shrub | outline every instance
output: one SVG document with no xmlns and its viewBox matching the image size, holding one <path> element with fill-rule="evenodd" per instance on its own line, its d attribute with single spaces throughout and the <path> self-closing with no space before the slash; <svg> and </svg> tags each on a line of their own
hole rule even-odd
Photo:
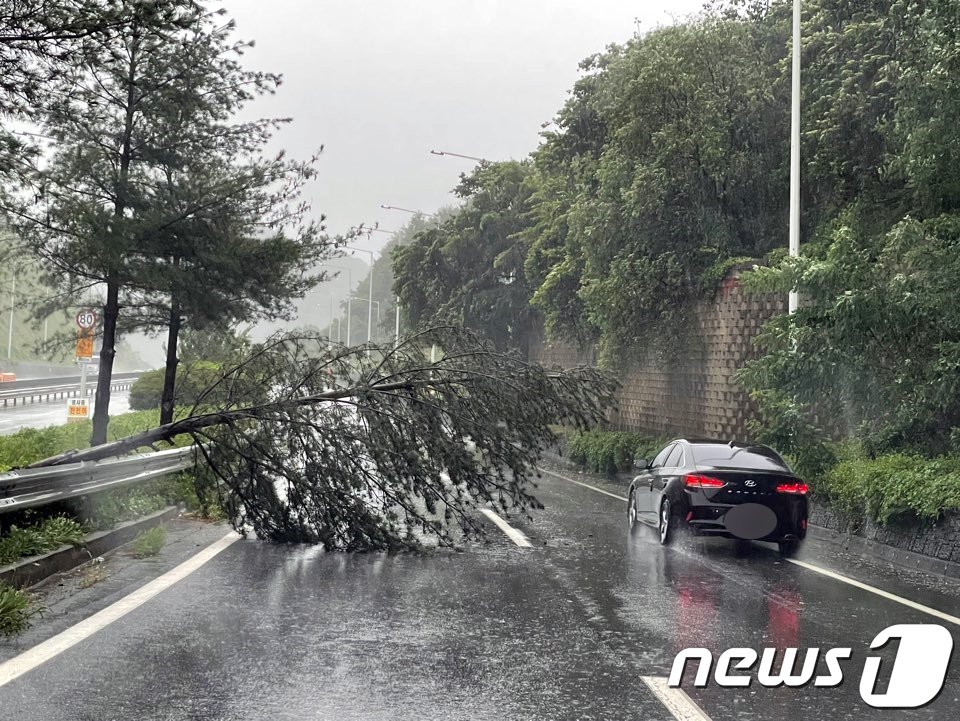
<svg viewBox="0 0 960 721">
<path fill-rule="evenodd" d="M 619 471 L 631 469 L 634 458 L 652 458 L 661 444 L 657 440 L 640 434 L 628 432 L 595 430 L 573 434 L 569 437 L 568 450 L 569 458 L 595 472 L 611 475 Z"/>
<path fill-rule="evenodd" d="M 136 537 L 133 543 L 133 550 L 135 558 L 143 558 L 157 555 L 165 544 L 166 539 L 165 530 L 161 524 L 152 528 L 142 532 Z"/>
<path fill-rule="evenodd" d="M 67 544 L 78 545 L 83 541 L 85 534 L 83 526 L 74 520 L 63 516 L 57 516 L 33 525 L 24 527 L 12 526 L 0 541 L 0 564 L 12 563 L 23 557 L 49 552 Z"/>
<path fill-rule="evenodd" d="M 153 410 L 159 408 L 162 394 L 164 375 L 163 368 L 142 373 L 132 384 L 129 394 L 129 405 L 132 410 Z"/>
<path fill-rule="evenodd" d="M 9 636 L 17 635 L 30 626 L 30 619 L 35 615 L 42 614 L 43 608 L 31 608 L 29 597 L 23 592 L 6 585 L 0 585 L 0 635 Z"/>
<path fill-rule="evenodd" d="M 178 369 L 175 391 L 175 405 L 193 406 L 202 392 L 213 385 L 221 378 L 222 368 L 220 364 L 207 361 L 196 361 L 188 364 L 181 364 Z M 142 374 L 131 387 L 129 399 L 130 407 L 135 410 L 153 410 L 159 408 L 161 400 L 165 373 L 164 369 L 157 369 Z M 210 397 L 210 402 L 217 402 L 218 396 L 214 392 Z"/>
<path fill-rule="evenodd" d="M 832 507 L 845 513 L 864 514 L 873 521 L 884 524 L 896 517 L 915 517 L 926 520 L 934 520 L 946 511 L 960 509 L 960 456 L 943 456 L 931 459 L 915 455 L 900 453 L 882 455 L 875 458 L 858 457 L 848 450 L 845 458 L 826 472 L 814 486 L 814 491 L 828 501 Z"/>
</svg>

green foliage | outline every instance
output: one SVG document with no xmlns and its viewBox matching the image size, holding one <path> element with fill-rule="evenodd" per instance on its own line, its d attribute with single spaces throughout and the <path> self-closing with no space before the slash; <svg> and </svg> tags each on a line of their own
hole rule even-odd
<svg viewBox="0 0 960 721">
<path fill-rule="evenodd" d="M 817 425 L 814 416 L 793 398 L 777 390 L 756 390 L 750 395 L 760 408 L 760 418 L 749 420 L 748 425 L 752 437 L 758 442 L 771 446 L 787 456 L 792 466 L 803 478 L 818 477 L 837 461 L 833 445 L 828 440 L 828 433 Z"/>
<path fill-rule="evenodd" d="M 552 447 L 558 440 L 552 429 L 559 424 L 581 429 L 596 424 L 611 403 L 614 383 L 593 368 L 547 371 L 515 352 L 498 352 L 489 341 L 460 328 L 446 326 L 367 354 L 367 349 L 332 347 L 325 336 L 294 334 L 271 339 L 228 382 L 242 387 L 252 378 L 270 395 L 254 407 L 238 394 L 227 408 L 177 422 L 130 441 L 132 445 L 188 429 L 199 439 L 211 440 L 209 464 L 216 480 L 211 493 L 224 498 L 223 506 L 236 530 L 274 541 L 319 543 L 329 550 L 400 550 L 419 547 L 423 541 L 447 545 L 477 530 L 473 509 L 482 504 L 518 512 L 540 505 L 528 490 L 542 448 Z M 433 343 L 444 351 L 434 363 L 427 357 Z"/>
<path fill-rule="evenodd" d="M 0 635 L 7 637 L 18 635 L 30 626 L 30 619 L 36 615 L 42 615 L 43 609 L 39 608 L 32 608 L 29 596 L 21 591 L 4 584 L 0 584 Z"/>
<path fill-rule="evenodd" d="M 215 403 L 219 400 L 216 393 L 204 393 L 222 378 L 223 370 L 220 364 L 209 361 L 196 361 L 179 365 L 175 388 L 175 405 L 191 407 L 202 399 L 207 403 Z M 130 391 L 129 404 L 132 409 L 140 411 L 157 409 L 160 405 L 164 381 L 164 369 L 158 369 L 143 373 L 134 383 Z"/>
<path fill-rule="evenodd" d="M 10 564 L 23 557 L 46 553 L 65 545 L 79 545 L 86 535 L 84 527 L 75 520 L 62 516 L 57 516 L 43 521 L 37 524 L 23 527 L 11 526 L 0 540 L 0 564 Z"/>
<path fill-rule="evenodd" d="M 138 519 L 183 501 L 188 505 L 197 505 L 195 498 L 189 491 L 189 486 L 174 478 L 166 478 L 98 494 L 89 498 L 89 506 L 85 510 L 85 514 L 91 527 L 96 530 L 109 530 L 124 522 Z"/>
<path fill-rule="evenodd" d="M 533 318 L 529 303 L 531 291 L 525 275 L 525 246 L 517 234 L 525 228 L 525 218 L 531 193 L 529 163 L 510 161 L 497 163 L 482 163 L 470 174 L 463 177 L 455 192 L 466 201 L 462 208 L 439 227 L 425 230 L 417 234 L 410 245 L 398 248 L 394 253 L 395 288 L 412 324 L 419 329 L 445 323 L 459 324 L 490 339 L 498 349 L 526 349 L 530 338 Z"/>
<path fill-rule="evenodd" d="M 873 230 L 874 218 L 864 207 L 844 214 L 827 239 L 799 259 L 786 259 L 775 266 L 748 275 L 747 284 L 755 289 L 785 291 L 796 284 L 806 302 L 795 314 L 772 319 L 757 340 L 767 354 L 748 364 L 740 376 L 760 405 L 773 440 L 788 426 L 822 426 L 815 432 L 796 435 L 794 443 L 775 442 L 786 450 L 818 438 L 857 436 L 875 453 L 906 449 L 934 456 L 951 450 L 953 429 L 960 427 L 960 306 L 956 302 L 956 280 L 960 275 L 960 214 L 945 214 L 923 221 L 906 218 L 885 232 Z"/>
<path fill-rule="evenodd" d="M 813 491 L 841 511 L 859 516 L 864 515 L 883 525 L 896 518 L 934 520 L 946 512 L 960 509 L 960 456 L 943 456 L 931 459 L 912 454 L 896 453 L 871 458 L 848 457 L 827 471 L 814 485 Z"/>
<path fill-rule="evenodd" d="M 636 433 L 614 431 L 593 430 L 572 434 L 568 440 L 567 447 L 569 458 L 595 472 L 612 475 L 619 471 L 630 470 L 635 459 L 645 458 L 651 461 L 662 445 L 655 439 Z"/>
<path fill-rule="evenodd" d="M 274 92 L 281 81 L 278 75 L 244 70 L 240 59 L 249 44 L 233 38 L 234 25 L 192 0 L 170 0 L 160 3 L 116 3 L 116 17 L 110 32 L 86 35 L 80 64 L 74 63 L 70 72 L 49 72 L 49 91 L 36 97 L 29 119 L 40 128 L 46 146 L 27 152 L 8 172 L 0 197 L 0 211 L 61 292 L 48 294 L 48 309 L 86 300 L 90 286 L 103 283 L 101 388 L 109 382 L 118 330 L 170 328 L 168 348 L 175 349 L 178 330 L 184 322 L 197 329 L 216 328 L 250 318 L 288 318 L 293 312 L 292 301 L 320 279 L 311 270 L 331 252 L 333 244 L 301 196 L 305 184 L 315 176 L 314 157 L 304 162 L 290 160 L 285 153 L 267 154 L 265 148 L 284 119 L 237 120 L 236 115 L 256 96 Z M 107 403 L 99 402 L 94 409 L 94 441 L 106 441 Z M 110 142 L 90 143 L 91 138 L 109 138 Z"/>
<path fill-rule="evenodd" d="M 133 553 L 136 558 L 144 558 L 157 555 L 162 549 L 166 541 L 166 532 L 162 524 L 142 532 L 137 536 L 133 543 Z"/>
<path fill-rule="evenodd" d="M 130 389 L 129 400 L 130 408 L 140 411 L 158 409 L 160 405 L 164 380 L 164 369 L 158 369 L 145 372 L 139 376 Z"/>
<path fill-rule="evenodd" d="M 13 434 L 0 437 L 0 472 L 17 467 L 21 467 L 66 451 L 88 447 L 91 429 L 90 421 L 86 421 L 39 429 L 24 429 Z M 158 412 L 154 410 L 123 414 L 113 417 L 109 434 L 111 441 L 157 426 Z M 183 436 L 175 439 L 175 445 L 186 445 L 192 442 L 189 436 Z"/>
<path fill-rule="evenodd" d="M 205 361 L 220 365 L 237 363 L 249 354 L 252 344 L 249 334 L 253 327 L 239 333 L 233 329 L 210 328 L 198 329 L 187 326 L 181 332 L 179 337 L 178 354 L 182 363 L 191 364 Z"/>
</svg>

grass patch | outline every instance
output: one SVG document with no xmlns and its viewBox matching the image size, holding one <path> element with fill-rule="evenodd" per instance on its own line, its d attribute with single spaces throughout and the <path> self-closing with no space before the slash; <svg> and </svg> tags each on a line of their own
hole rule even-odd
<svg viewBox="0 0 960 721">
<path fill-rule="evenodd" d="M 154 556 L 158 554 L 165 544 L 166 540 L 166 534 L 165 529 L 162 525 L 158 525 L 139 534 L 133 542 L 133 553 L 136 558 L 144 558 Z"/>
<path fill-rule="evenodd" d="M 81 576 L 79 583 L 79 588 L 86 589 L 91 587 L 107 579 L 108 575 L 102 564 L 97 564 L 86 569 Z"/>
<path fill-rule="evenodd" d="M 88 448 L 93 425 L 91 421 L 85 421 L 38 429 L 23 429 L 11 435 L 0 437 L 0 472 L 17 467 L 22 467 L 43 459 L 71 450 Z M 159 423 L 159 410 L 152 410 L 120 414 L 111 418 L 107 441 L 114 440 L 156 427 Z M 193 441 L 189 436 L 183 435 L 174 439 L 175 446 L 189 445 Z"/>
<path fill-rule="evenodd" d="M 6 585 L 0 585 L 0 635 L 8 637 L 21 633 L 30 626 L 30 619 L 36 615 L 42 615 L 43 609 L 32 606 L 29 596 L 25 593 Z"/>
<path fill-rule="evenodd" d="M 151 481 L 92 496 L 89 500 L 89 506 L 83 511 L 92 530 L 109 530 L 121 523 L 144 517 L 172 505 L 176 505 L 183 500 L 182 493 L 187 489 L 174 477 Z"/>
<path fill-rule="evenodd" d="M 72 519 L 64 516 L 56 516 L 32 525 L 21 527 L 11 526 L 7 533 L 0 541 L 0 564 L 6 565 L 14 562 L 23 557 L 35 555 L 52 551 L 64 545 L 79 545 L 87 534 L 83 525 Z"/>
</svg>

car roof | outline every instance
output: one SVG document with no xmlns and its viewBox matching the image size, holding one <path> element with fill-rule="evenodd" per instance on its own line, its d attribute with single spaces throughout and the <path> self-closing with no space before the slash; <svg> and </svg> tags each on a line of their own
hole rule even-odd
<svg viewBox="0 0 960 721">
<path fill-rule="evenodd" d="M 691 446 L 706 445 L 721 445 L 728 446 L 733 449 L 737 448 L 747 450 L 752 450 L 764 452 L 764 454 L 771 453 L 778 457 L 780 457 L 776 450 L 767 445 L 759 443 L 703 437 L 683 437 L 674 439 L 664 446 L 679 442 L 685 443 Z"/>
</svg>

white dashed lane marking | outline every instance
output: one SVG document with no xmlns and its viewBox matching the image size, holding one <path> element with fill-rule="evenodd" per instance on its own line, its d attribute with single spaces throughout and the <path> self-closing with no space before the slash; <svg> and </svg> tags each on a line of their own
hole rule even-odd
<svg viewBox="0 0 960 721">
<path fill-rule="evenodd" d="M 523 547 L 532 547 L 532 545 L 523 533 L 509 525 L 508 523 L 493 511 L 489 509 L 481 509 L 481 512 L 495 524 L 500 530 L 518 546 Z"/>
</svg>

